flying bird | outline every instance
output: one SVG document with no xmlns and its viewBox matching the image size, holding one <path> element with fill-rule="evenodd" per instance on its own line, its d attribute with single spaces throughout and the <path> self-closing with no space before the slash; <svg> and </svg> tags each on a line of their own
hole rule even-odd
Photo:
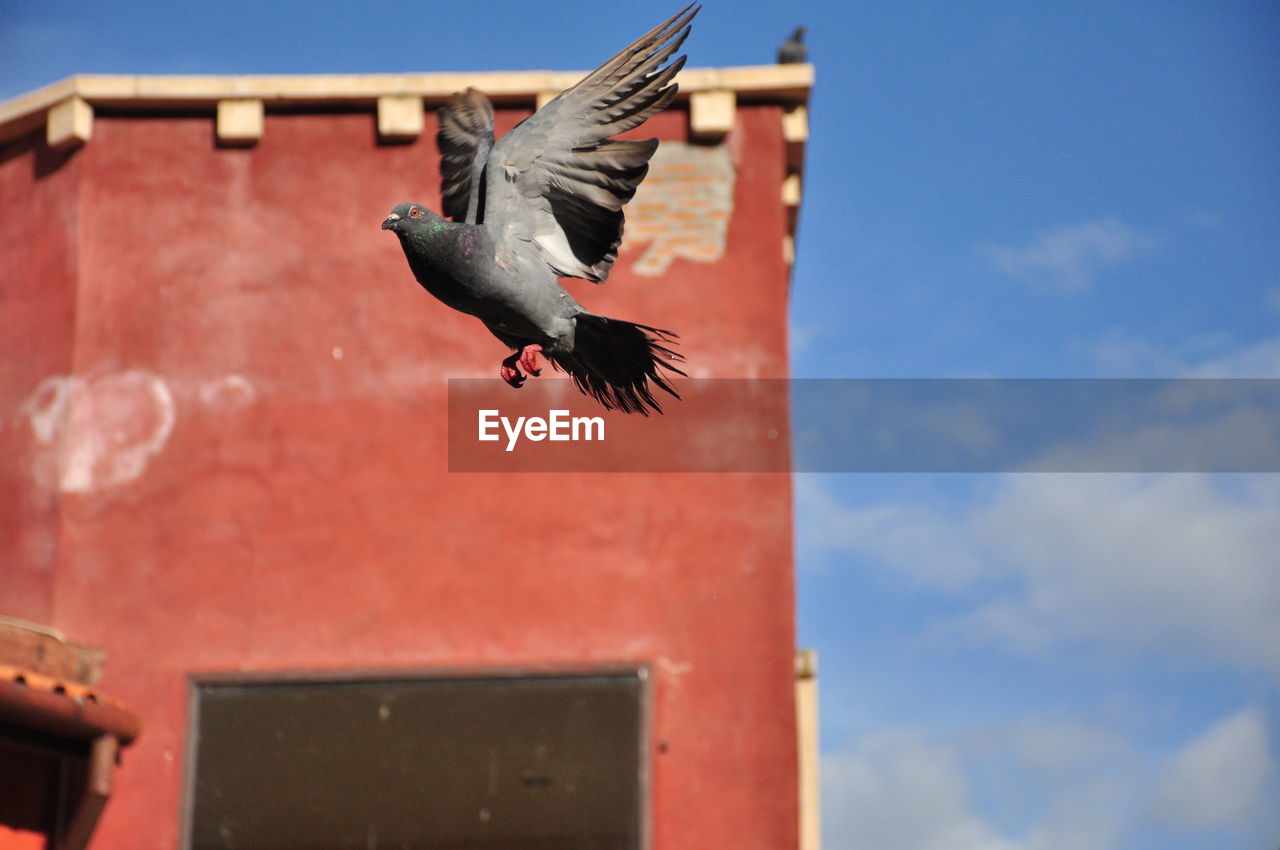
<svg viewBox="0 0 1280 850">
<path fill-rule="evenodd" d="M 803 40 L 807 29 L 803 26 L 797 26 L 787 40 L 782 43 L 777 52 L 777 63 L 784 64 L 803 63 L 807 61 L 807 48 Z"/>
<path fill-rule="evenodd" d="M 675 364 L 684 358 L 671 349 L 676 333 L 587 311 L 556 278 L 573 277 L 603 284 L 616 260 L 624 225 L 623 209 L 645 177 L 658 140 L 617 140 L 610 137 L 636 127 L 671 103 L 678 88 L 672 80 L 685 63 L 685 55 L 671 59 L 686 38 L 699 7 L 691 5 L 641 37 L 495 141 L 493 108 L 485 96 L 472 88 L 455 95 L 438 111 L 442 188 L 442 217 L 419 203 L 399 203 L 381 225 L 397 235 L 416 280 L 447 306 L 474 316 L 515 353 L 501 361 L 500 376 L 514 388 L 540 373 L 538 355 L 569 375 L 579 390 L 611 409 L 632 413 L 663 412 L 651 389 L 656 386 L 677 399 L 669 374 L 686 375 Z"/>
</svg>

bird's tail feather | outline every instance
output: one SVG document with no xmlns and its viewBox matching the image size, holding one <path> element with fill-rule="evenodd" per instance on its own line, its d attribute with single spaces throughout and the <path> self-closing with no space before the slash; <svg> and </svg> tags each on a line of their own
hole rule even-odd
<svg viewBox="0 0 1280 850">
<path fill-rule="evenodd" d="M 671 332 L 622 320 L 583 313 L 577 316 L 573 352 L 547 355 L 554 366 L 567 373 L 582 392 L 593 397 L 607 409 L 619 409 L 624 412 L 648 415 L 650 409 L 661 414 L 662 408 L 652 394 L 651 383 L 679 400 L 679 395 L 669 382 L 667 372 L 685 376 L 685 372 L 673 364 L 685 359 L 670 348 L 678 336 Z"/>
</svg>

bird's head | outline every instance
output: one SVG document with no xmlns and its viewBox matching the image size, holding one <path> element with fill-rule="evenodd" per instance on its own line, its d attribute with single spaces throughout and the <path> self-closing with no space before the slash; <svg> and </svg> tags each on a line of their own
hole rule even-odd
<svg viewBox="0 0 1280 850">
<path fill-rule="evenodd" d="M 395 207 L 382 223 L 381 228 L 385 230 L 391 230 L 399 235 L 405 235 L 421 229 L 426 229 L 435 224 L 443 224 L 444 220 L 421 204 L 401 203 Z"/>
</svg>

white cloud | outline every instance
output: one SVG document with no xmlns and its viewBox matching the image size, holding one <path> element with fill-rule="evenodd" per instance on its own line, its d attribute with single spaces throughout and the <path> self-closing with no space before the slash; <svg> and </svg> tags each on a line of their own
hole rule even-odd
<svg viewBox="0 0 1280 850">
<path fill-rule="evenodd" d="M 1020 761 L 1040 774 L 1056 776 L 1068 776 L 1095 769 L 1099 765 L 1120 763 L 1129 759 L 1131 754 L 1126 743 L 1114 733 L 1069 717 L 1044 719 L 1036 718 L 1019 720 L 1002 733 L 1012 752 Z"/>
<path fill-rule="evenodd" d="M 797 358 L 811 350 L 824 334 L 816 324 L 808 323 L 800 323 L 793 314 L 789 319 L 788 338 L 792 359 Z"/>
<path fill-rule="evenodd" d="M 1014 850 L 1019 846 L 996 832 L 972 811 L 967 782 L 953 749 L 928 743 L 917 732 L 892 728 L 871 734 L 846 750 L 823 757 L 824 846 L 834 847 L 866 847 L 881 850 L 918 850 L 922 848 L 947 848 L 951 850 Z"/>
<path fill-rule="evenodd" d="M 1122 651 L 1171 663 L 1221 663 L 1280 674 L 1280 578 L 1275 553 L 1280 550 L 1280 483 L 1273 476 L 1109 475 L 1009 475 L 986 480 L 990 486 L 966 504 L 925 497 L 912 504 L 844 505 L 815 480 L 802 481 L 798 489 L 802 536 L 834 556 L 852 556 L 902 575 L 918 586 L 959 596 L 964 591 L 987 588 L 964 613 L 939 625 L 939 635 L 1000 645 L 1018 652 L 1034 652 L 1068 643 L 1093 645 L 1108 653 Z"/>
<path fill-rule="evenodd" d="M 986 566 L 970 544 L 970 531 L 952 516 L 926 505 L 880 504 L 851 509 L 837 498 L 814 476 L 802 475 L 795 478 L 798 533 L 804 544 L 820 551 L 854 553 L 884 561 L 919 585 L 927 588 L 958 590 L 967 587 L 985 573 Z"/>
<path fill-rule="evenodd" d="M 901 850 L 935 847 L 964 850 L 1114 850 L 1131 845 L 1135 836 L 1198 834 L 1208 847 L 1228 836 L 1252 846 L 1280 825 L 1267 805 L 1275 796 L 1275 768 L 1262 711 L 1252 706 L 1219 721 L 1206 731 L 1153 757 L 1113 730 L 1068 714 L 1026 717 L 937 735 L 913 727 L 893 726 L 870 731 L 837 750 L 822 753 L 822 799 L 825 846 Z"/>
<path fill-rule="evenodd" d="M 1280 337 L 1265 338 L 1233 349 L 1230 336 L 1222 333 L 1204 334 L 1179 341 L 1176 345 L 1161 345 L 1115 330 L 1106 333 L 1098 339 L 1080 347 L 1102 375 L 1107 377 L 1216 378 L 1280 378 Z"/>
<path fill-rule="evenodd" d="M 1025 844 L 1026 850 L 1110 850 L 1124 846 L 1121 836 L 1126 830 L 1131 829 L 1134 818 L 1129 806 L 1136 789 L 1125 780 L 1104 775 L 1085 778 L 1058 791 L 1050 807 L 1028 833 Z"/>
<path fill-rule="evenodd" d="M 1132 749 L 1115 734 L 1068 717 L 1027 719 L 931 741 L 917 729 L 897 727 L 873 731 L 838 752 L 823 754 L 824 844 L 831 847 L 870 847 L 882 850 L 941 848 L 968 850 L 1109 850 L 1123 845 L 1122 836 L 1133 826 L 1143 792 L 1141 771 L 1133 769 Z M 998 811 L 985 815 L 976 801 L 975 775 L 986 775 L 985 795 Z M 982 770 L 983 762 L 1000 764 L 997 774 Z"/>
<path fill-rule="evenodd" d="M 1179 337 L 1175 344 L 1159 344 L 1118 329 L 1112 329 L 1105 332 L 1097 339 L 1078 347 L 1087 357 L 1091 358 L 1101 377 L 1135 378 L 1141 377 L 1171 378 L 1192 376 L 1195 369 L 1224 356 L 1231 356 L 1231 349 L 1237 344 L 1232 335 L 1224 332 L 1206 332 Z"/>
<path fill-rule="evenodd" d="M 1201 735 L 1188 743 L 1170 759 L 1166 773 L 1157 791 L 1154 803 L 1156 817 L 1175 827 L 1203 827 L 1231 823 L 1257 809 L 1261 802 L 1268 780 L 1276 769 L 1270 754 L 1267 732 L 1261 711 L 1253 706 L 1223 719 Z"/>
<path fill-rule="evenodd" d="M 1016 628 L 1003 635 L 1016 641 L 1027 631 L 1044 633 L 1046 641 L 1084 639 L 1174 659 L 1217 660 L 1280 674 L 1280 577 L 1274 561 L 1280 545 L 1280 488 L 1267 476 L 1251 479 L 1254 485 L 1234 494 L 1212 485 L 1208 477 L 1195 475 L 1135 476 L 1063 476 L 1010 476 L 1000 494 L 975 515 L 979 539 L 1022 588 L 995 605 Z M 980 630 L 992 622 L 976 622 Z"/>
<path fill-rule="evenodd" d="M 1260 341 L 1237 351 L 1215 358 L 1194 367 L 1189 370 L 1192 377 L 1208 378 L 1280 378 L 1280 337 Z"/>
<path fill-rule="evenodd" d="M 1010 277 L 1029 283 L 1039 289 L 1067 293 L 1079 292 L 1091 288 L 1100 269 L 1114 266 L 1137 257 L 1157 244 L 1157 239 L 1117 219 L 1109 217 L 1040 231 L 1029 244 L 1018 246 L 987 244 L 980 247 L 980 251 L 996 269 Z"/>
</svg>

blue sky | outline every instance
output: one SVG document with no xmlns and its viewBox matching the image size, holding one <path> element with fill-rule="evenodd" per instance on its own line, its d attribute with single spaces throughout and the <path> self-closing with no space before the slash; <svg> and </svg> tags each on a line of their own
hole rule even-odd
<svg viewBox="0 0 1280 850">
<path fill-rule="evenodd" d="M 1280 6 L 1267 2 L 1019 2 L 771 3 L 707 2 L 687 47 L 692 66 L 766 64 L 792 25 L 806 23 L 817 76 L 792 304 L 793 374 L 803 377 L 1280 377 Z M 1280 477 L 1261 475 L 801 475 L 796 482 L 801 644 L 820 649 L 826 846 L 830 847 L 1098 850 L 1105 848 L 1275 848 L 1280 840 Z M 586 1 L 475 3 L 9 3 L 0 4 L 0 99 L 78 72 L 218 73 L 587 68 L 675 9 L 662 3 L 614 9 Z"/>
</svg>

